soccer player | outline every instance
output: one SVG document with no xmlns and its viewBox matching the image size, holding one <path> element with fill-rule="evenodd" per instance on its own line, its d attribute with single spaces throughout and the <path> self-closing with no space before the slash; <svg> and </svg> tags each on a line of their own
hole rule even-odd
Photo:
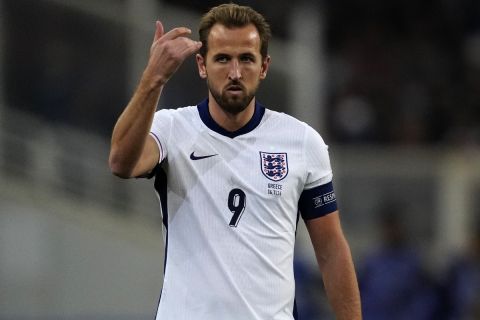
<svg viewBox="0 0 480 320">
<path fill-rule="evenodd" d="M 165 233 L 165 267 L 163 284 L 156 320 L 269 320 L 296 319 L 293 266 L 295 235 L 299 213 L 305 221 L 314 248 L 329 300 L 337 319 L 352 320 L 361 319 L 359 292 L 350 250 L 341 228 L 332 181 L 332 174 L 327 147 L 318 133 L 306 124 L 287 115 L 269 110 L 256 101 L 255 94 L 260 82 L 267 76 L 270 60 L 267 49 L 271 30 L 263 17 L 249 7 L 226 4 L 212 9 L 201 18 L 199 33 L 201 41 L 192 41 L 189 28 L 179 27 L 166 32 L 158 20 L 148 63 L 133 97 L 119 118 L 113 131 L 109 162 L 112 172 L 122 178 L 155 176 L 155 187 L 160 199 Z M 208 87 L 208 98 L 197 105 L 171 110 L 156 110 L 162 89 L 184 60 L 195 53 L 200 77 L 206 80 Z"/>
</svg>

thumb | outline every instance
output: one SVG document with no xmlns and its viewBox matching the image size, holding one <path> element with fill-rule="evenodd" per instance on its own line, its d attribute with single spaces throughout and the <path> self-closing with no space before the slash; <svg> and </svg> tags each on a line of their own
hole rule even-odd
<svg viewBox="0 0 480 320">
<path fill-rule="evenodd" d="M 156 23 L 156 29 L 154 37 L 154 42 L 161 38 L 162 37 L 164 33 L 164 29 L 162 24 L 161 22 L 157 20 Z"/>
</svg>

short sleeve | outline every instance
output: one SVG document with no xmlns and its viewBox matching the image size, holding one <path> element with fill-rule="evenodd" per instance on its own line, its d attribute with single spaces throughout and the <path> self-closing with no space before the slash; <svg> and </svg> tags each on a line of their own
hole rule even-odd
<svg viewBox="0 0 480 320">
<path fill-rule="evenodd" d="M 154 139 L 157 143 L 160 151 L 160 157 L 159 162 L 161 162 L 167 157 L 168 153 L 168 141 L 169 141 L 172 124 L 172 110 L 162 109 L 155 113 L 151 129 L 150 134 Z"/>
<path fill-rule="evenodd" d="M 312 128 L 307 126 L 306 136 L 304 140 L 304 151 L 306 171 L 306 178 L 303 190 L 299 200 L 299 210 L 303 219 L 306 220 L 317 218 L 328 214 L 337 210 L 337 204 L 332 181 L 333 176 L 329 158 L 328 147 L 318 133 Z"/>
<path fill-rule="evenodd" d="M 306 135 L 304 141 L 304 156 L 307 176 L 306 177 L 304 189 L 308 189 L 325 184 L 332 181 L 333 176 L 329 157 L 328 148 L 321 136 L 314 129 L 307 125 Z"/>
</svg>

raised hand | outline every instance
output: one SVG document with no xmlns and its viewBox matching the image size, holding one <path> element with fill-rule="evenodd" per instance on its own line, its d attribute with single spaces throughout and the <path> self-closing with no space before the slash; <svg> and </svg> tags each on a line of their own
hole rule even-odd
<svg viewBox="0 0 480 320">
<path fill-rule="evenodd" d="M 150 57 L 144 75 L 159 85 L 164 85 L 175 72 L 187 57 L 198 51 L 202 44 L 201 42 L 190 39 L 191 30 L 184 27 L 175 28 L 164 34 L 164 29 L 162 24 L 160 21 L 156 21 L 156 29 L 154 39 L 150 51 Z"/>
</svg>

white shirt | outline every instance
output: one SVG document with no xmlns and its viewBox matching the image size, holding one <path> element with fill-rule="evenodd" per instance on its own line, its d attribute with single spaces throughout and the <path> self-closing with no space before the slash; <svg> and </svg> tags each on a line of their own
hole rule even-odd
<svg viewBox="0 0 480 320">
<path fill-rule="evenodd" d="M 332 174 L 327 147 L 318 133 L 309 126 L 288 115 L 266 109 L 256 103 L 254 116 L 246 126 L 234 133 L 227 132 L 215 123 L 208 112 L 208 99 L 199 105 L 173 110 L 161 110 L 156 113 L 151 130 L 161 149 L 161 169 L 156 172 L 155 188 L 161 200 L 165 235 L 165 270 L 163 287 L 155 320 L 293 320 L 295 289 L 293 271 L 293 255 L 300 197 L 304 192 L 302 215 L 306 219 L 315 218 L 337 209 L 331 184 Z"/>
</svg>

